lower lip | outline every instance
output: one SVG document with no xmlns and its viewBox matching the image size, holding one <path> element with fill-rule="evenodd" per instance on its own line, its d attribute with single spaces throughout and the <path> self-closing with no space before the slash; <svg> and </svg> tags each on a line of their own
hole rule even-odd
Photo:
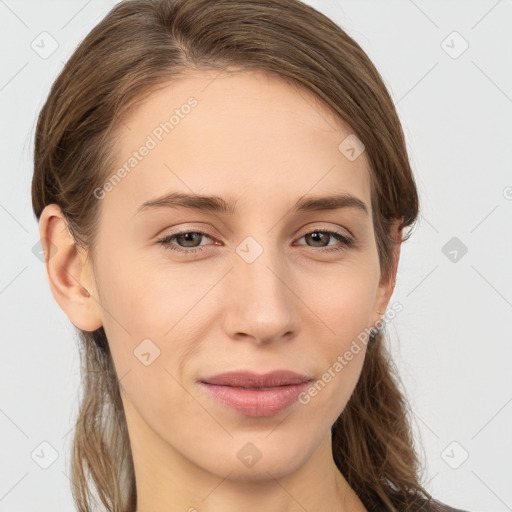
<svg viewBox="0 0 512 512">
<path fill-rule="evenodd" d="M 264 389 L 251 389 L 218 385 L 214 385 L 202 382 L 201 384 L 215 400 L 228 407 L 238 412 L 247 416 L 258 417 L 267 417 L 275 415 L 290 407 L 297 399 L 300 393 L 306 389 L 309 383 L 305 382 L 298 384 L 282 386 Z"/>
</svg>

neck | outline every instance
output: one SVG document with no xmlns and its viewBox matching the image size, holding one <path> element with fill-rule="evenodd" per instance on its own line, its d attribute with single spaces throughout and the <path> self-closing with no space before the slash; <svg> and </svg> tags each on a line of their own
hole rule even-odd
<svg viewBox="0 0 512 512">
<path fill-rule="evenodd" d="M 200 512 L 221 510 L 225 512 L 258 512 L 265 510 L 284 512 L 297 512 L 322 510 L 322 512 L 366 512 L 365 508 L 336 466 L 332 458 L 331 431 L 327 433 L 312 456 L 294 471 L 289 473 L 284 470 L 278 474 L 267 471 L 261 471 L 251 479 L 230 479 L 229 475 L 219 475 L 205 470 L 183 456 L 176 448 L 171 446 L 146 425 L 133 408 L 126 404 L 136 481 L 137 497 L 137 512 L 172 512 L 177 511 Z"/>
</svg>

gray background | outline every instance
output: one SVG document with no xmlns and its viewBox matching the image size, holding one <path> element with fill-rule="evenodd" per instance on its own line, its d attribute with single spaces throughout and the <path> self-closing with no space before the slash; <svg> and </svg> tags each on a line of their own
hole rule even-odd
<svg viewBox="0 0 512 512">
<path fill-rule="evenodd" d="M 512 354 L 512 143 L 512 3 L 508 1 L 382 1 L 307 1 L 334 19 L 365 49 L 382 75 L 399 111 L 421 197 L 421 215 L 413 236 L 403 245 L 395 293 L 390 301 L 400 301 L 405 308 L 387 327 L 391 348 L 411 404 L 417 445 L 425 465 L 424 486 L 439 500 L 470 511 L 512 511 L 512 376 L 509 365 Z M 31 209 L 32 150 L 36 117 L 48 93 L 50 85 L 78 43 L 116 2 L 99 0 L 55 2 L 0 0 L 0 66 L 1 149 L 0 226 L 1 230 L 0 305 L 2 331 L 0 425 L 1 430 L 0 511 L 74 511 L 67 477 L 71 435 L 79 385 L 78 355 L 71 325 L 50 292 L 44 265 L 32 251 L 39 241 L 38 227 Z"/>
</svg>

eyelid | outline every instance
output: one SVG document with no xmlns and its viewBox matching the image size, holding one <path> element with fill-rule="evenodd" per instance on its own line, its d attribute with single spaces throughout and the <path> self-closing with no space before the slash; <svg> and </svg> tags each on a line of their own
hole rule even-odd
<svg viewBox="0 0 512 512">
<path fill-rule="evenodd" d="M 187 233 L 199 233 L 207 236 L 213 239 L 217 240 L 219 238 L 213 234 L 211 229 L 203 227 L 195 227 L 191 226 L 184 228 L 177 228 L 176 230 L 164 235 L 157 237 L 160 239 Z"/>
<path fill-rule="evenodd" d="M 295 238 L 299 238 L 317 231 L 336 233 L 348 239 L 355 240 L 355 238 L 351 231 L 347 228 L 341 228 L 340 226 L 332 227 L 327 227 L 316 224 L 309 228 L 302 232 L 302 229 L 295 232 L 293 236 Z M 218 239 L 217 235 L 213 234 L 210 228 L 201 226 L 197 228 L 193 226 L 188 226 L 184 228 L 178 228 L 174 231 L 168 234 L 158 236 L 159 240 L 160 239 L 185 233 L 199 233 L 207 235 L 213 239 Z M 339 230 L 344 229 L 347 233 Z"/>
<path fill-rule="evenodd" d="M 174 251 L 179 254 L 184 255 L 193 255 L 201 253 L 207 250 L 207 245 L 219 245 L 216 237 L 210 234 L 209 229 L 195 229 L 191 226 L 184 228 L 180 228 L 176 231 L 158 238 L 157 242 L 161 244 L 164 249 Z M 328 228 L 317 225 L 314 225 L 304 232 L 298 237 L 294 234 L 294 240 L 299 240 L 306 236 L 317 232 L 328 233 L 332 237 L 339 241 L 335 246 L 329 246 L 317 248 L 309 246 L 306 244 L 297 244 L 300 246 L 309 247 L 316 252 L 323 253 L 328 253 L 339 252 L 358 247 L 357 241 L 352 235 L 348 235 L 344 233 L 337 228 Z M 210 244 L 200 245 L 195 247 L 185 248 L 172 244 L 172 238 L 187 233 L 193 233 L 213 239 L 215 244 Z M 341 243 L 341 248 L 338 244 Z"/>
</svg>

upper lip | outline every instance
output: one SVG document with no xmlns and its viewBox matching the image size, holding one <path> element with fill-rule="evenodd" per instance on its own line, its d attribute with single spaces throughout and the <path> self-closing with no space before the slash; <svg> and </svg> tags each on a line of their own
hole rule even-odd
<svg viewBox="0 0 512 512">
<path fill-rule="evenodd" d="M 259 374 L 248 371 L 236 371 L 228 372 L 202 379 L 201 382 L 216 385 L 221 385 L 235 387 L 256 388 L 271 387 L 298 384 L 310 381 L 312 378 L 287 370 L 278 370 L 263 374 Z"/>
</svg>

